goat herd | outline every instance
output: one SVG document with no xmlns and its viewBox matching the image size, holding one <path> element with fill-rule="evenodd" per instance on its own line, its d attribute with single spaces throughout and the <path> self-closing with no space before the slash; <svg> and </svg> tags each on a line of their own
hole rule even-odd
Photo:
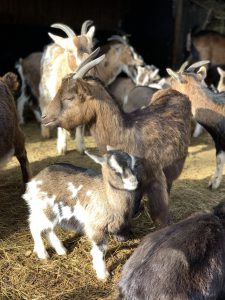
<svg viewBox="0 0 225 300">
<path fill-rule="evenodd" d="M 211 189 L 217 189 L 221 183 L 223 168 L 225 161 L 225 94 L 210 90 L 205 82 L 208 60 L 201 60 L 187 67 L 188 63 L 184 63 L 177 72 L 166 69 L 171 78 L 160 78 L 157 67 L 144 65 L 142 57 L 138 55 L 125 38 L 120 36 L 112 36 L 104 46 L 93 51 L 95 28 L 91 20 L 83 22 L 80 35 L 76 35 L 70 27 L 60 23 L 51 25 L 67 34 L 66 39 L 49 33 L 53 43 L 47 46 L 43 53 L 33 53 L 17 63 L 17 68 L 22 80 L 20 96 L 17 100 L 17 110 L 13 99 L 18 86 L 17 76 L 10 72 L 0 79 L 0 108 L 1 112 L 0 125 L 0 167 L 14 154 L 20 163 L 26 190 L 22 197 L 26 201 L 29 211 L 29 228 L 34 241 L 34 251 L 40 259 L 47 259 L 48 255 L 42 239 L 43 233 L 58 255 L 66 255 L 66 250 L 53 229 L 58 225 L 86 235 L 92 244 L 93 267 L 99 279 L 106 280 L 109 276 L 104 257 L 107 247 L 107 241 L 109 233 L 121 241 L 127 238 L 131 228 L 131 221 L 140 209 L 142 196 L 147 196 L 151 218 L 160 229 L 145 237 L 125 264 L 118 285 L 120 299 L 184 300 L 189 299 L 225 299 L 225 200 L 209 212 L 197 213 L 175 224 L 169 225 L 169 196 L 173 182 L 181 174 L 188 152 L 190 142 L 192 117 L 212 135 L 216 150 L 216 169 L 208 184 Z M 25 140 L 19 125 L 24 122 L 23 109 L 28 102 L 41 126 L 41 133 L 44 138 L 50 138 L 52 128 L 58 128 L 57 149 L 58 154 L 65 154 L 67 149 L 67 132 L 76 130 L 76 146 L 78 151 L 86 154 L 97 163 L 101 165 L 101 174 L 95 171 L 64 163 L 50 165 L 32 178 L 24 144 Z M 88 128 L 103 156 L 95 155 L 85 150 L 84 136 L 85 128 Z M 219 69 L 221 76 L 219 84 L 220 92 L 224 88 L 223 79 L 225 71 Z M 117 77 L 123 71 L 128 77 Z"/>
</svg>

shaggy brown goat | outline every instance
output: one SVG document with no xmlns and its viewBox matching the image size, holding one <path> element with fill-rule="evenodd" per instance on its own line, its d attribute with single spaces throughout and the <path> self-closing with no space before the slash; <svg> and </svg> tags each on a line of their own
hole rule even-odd
<svg viewBox="0 0 225 300">
<path fill-rule="evenodd" d="M 206 75 L 206 67 L 201 67 L 199 71 L 195 75 L 194 70 L 202 63 L 200 62 L 190 66 L 186 71 L 183 66 L 180 71 L 176 73 L 170 69 L 167 69 L 168 73 L 173 77 L 171 80 L 171 87 L 180 92 L 188 96 L 192 104 L 192 112 L 195 119 L 201 125 L 205 128 L 212 137 L 214 141 L 216 149 L 216 167 L 215 174 L 211 178 L 209 182 L 208 187 L 214 189 L 218 188 L 221 182 L 222 178 L 223 167 L 225 162 L 225 139 L 224 135 L 225 121 L 225 94 L 223 93 L 217 94 L 211 91 L 204 83 L 204 79 Z M 209 63 L 206 60 L 205 63 Z"/>
<path fill-rule="evenodd" d="M 25 137 L 18 124 L 17 112 L 13 95 L 18 88 L 18 84 L 17 77 L 14 73 L 8 73 L 0 78 L 0 140 L 0 167 L 1 169 L 14 154 L 16 156 L 20 164 L 24 183 L 28 181 L 31 176 L 29 164 L 27 157 L 25 146 Z"/>
<path fill-rule="evenodd" d="M 147 235 L 123 267 L 122 275 L 119 284 L 120 295 L 119 299 L 124 300 L 196 300 L 225 300 L 225 201 L 223 201 L 210 212 L 202 212 L 196 213 L 188 218 L 170 226 Z"/>
<path fill-rule="evenodd" d="M 107 144 L 115 148 L 125 151 L 144 160 L 146 175 L 142 182 L 142 194 L 147 193 L 151 210 L 151 214 L 152 218 L 157 224 L 164 225 L 168 224 L 168 190 L 170 190 L 172 183 L 181 173 L 188 150 L 190 138 L 191 105 L 187 97 L 178 92 L 171 89 L 160 91 L 154 94 L 151 106 L 133 113 L 129 114 L 122 113 L 101 82 L 97 79 L 90 77 L 82 78 L 88 70 L 105 57 L 100 57 L 86 64 L 84 62 L 74 75 L 72 74 L 63 79 L 62 84 L 56 96 L 46 109 L 46 113 L 43 117 L 42 122 L 44 126 L 51 127 L 55 127 L 60 126 L 68 130 L 72 130 L 81 124 L 87 124 L 99 148 L 105 152 Z"/>
</svg>

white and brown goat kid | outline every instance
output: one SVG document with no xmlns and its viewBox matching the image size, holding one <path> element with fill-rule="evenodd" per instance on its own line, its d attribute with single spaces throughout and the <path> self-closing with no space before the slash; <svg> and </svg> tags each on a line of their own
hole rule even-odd
<svg viewBox="0 0 225 300">
<path fill-rule="evenodd" d="M 150 210 L 152 218 L 157 224 L 162 226 L 168 224 L 168 207 L 169 203 L 168 192 L 171 188 L 173 182 L 181 173 L 187 153 L 190 140 L 190 132 L 191 104 L 187 97 L 180 93 L 171 89 L 160 91 L 154 94 L 151 105 L 145 109 L 139 110 L 134 113 L 128 114 L 123 113 L 100 80 L 91 76 L 84 77 L 85 74 L 100 61 L 104 59 L 104 55 L 96 59 L 84 62 L 78 68 L 75 74 L 71 74 L 64 78 L 61 86 L 55 98 L 50 102 L 42 121 L 43 125 L 54 128 L 60 126 L 68 130 L 72 130 L 82 124 L 87 124 L 98 146 L 102 151 L 106 151 L 106 145 L 112 145 L 114 148 L 123 150 L 144 160 L 145 175 L 141 181 L 142 185 L 139 201 L 145 192 L 149 199 Z"/>
<path fill-rule="evenodd" d="M 88 55 L 92 49 L 92 39 L 96 28 L 92 25 L 89 30 L 87 30 L 88 26 L 93 22 L 89 20 L 84 22 L 81 31 L 81 35 L 77 36 L 71 28 L 63 24 L 53 24 L 51 27 L 62 29 L 67 35 L 66 39 L 49 33 L 49 36 L 53 39 L 54 43 L 47 46 L 42 57 L 41 64 L 41 78 L 39 88 L 39 104 L 43 115 L 47 106 L 56 94 L 61 84 L 62 78 L 68 74 L 75 71 L 77 67 Z M 58 128 L 57 149 L 59 154 L 65 153 L 66 149 L 66 140 L 67 132 L 61 128 Z M 51 135 L 49 129 L 42 126 L 42 136 L 47 138 Z"/>
<path fill-rule="evenodd" d="M 43 170 L 28 183 L 26 192 L 23 197 L 27 203 L 29 210 L 29 224 L 31 233 L 34 240 L 34 250 L 40 259 L 44 259 L 48 258 L 48 254 L 45 249 L 41 234 L 45 232 L 47 239 L 58 255 L 62 255 L 66 254 L 66 250 L 56 235 L 54 231 L 55 226 L 58 225 L 80 233 L 85 234 L 92 243 L 92 248 L 91 252 L 93 259 L 93 266 L 99 279 L 106 279 L 109 274 L 106 268 L 104 258 L 104 254 L 107 249 L 107 239 L 109 233 L 115 234 L 119 233 L 124 226 L 128 226 L 132 216 L 135 204 L 136 190 L 138 186 L 138 180 L 135 172 L 137 165 L 137 159 L 128 153 L 108 148 L 108 152 L 102 157 L 87 153 L 86 154 L 102 166 L 102 174 L 94 170 L 77 167 L 70 164 L 55 164 L 48 167 Z"/>
<path fill-rule="evenodd" d="M 203 65 L 196 74 L 194 70 L 204 63 L 208 63 L 210 61 L 204 61 L 202 62 L 198 62 L 192 65 L 187 69 L 183 68 L 180 72 L 176 73 L 170 69 L 167 69 L 168 73 L 172 76 L 171 83 L 172 88 L 173 88 L 188 96 L 192 104 L 192 112 L 195 119 L 200 124 L 206 129 L 213 139 L 215 144 L 216 152 L 216 169 L 214 174 L 209 181 L 208 186 L 213 189 L 217 189 L 221 183 L 224 164 L 225 162 L 225 139 L 224 135 L 225 121 L 225 93 L 219 93 L 217 94 L 210 90 L 204 83 L 204 79 L 206 75 L 206 69 Z"/>
</svg>

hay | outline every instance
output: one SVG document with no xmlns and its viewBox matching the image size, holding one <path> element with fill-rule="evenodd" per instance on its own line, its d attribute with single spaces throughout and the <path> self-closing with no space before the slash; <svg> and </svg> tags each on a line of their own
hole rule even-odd
<svg viewBox="0 0 225 300">
<path fill-rule="evenodd" d="M 117 242 L 110 238 L 108 251 L 106 255 L 107 266 L 113 276 L 105 283 L 98 281 L 92 268 L 89 243 L 85 237 L 77 236 L 70 232 L 59 229 L 57 233 L 70 253 L 65 257 L 58 257 L 53 250 L 48 248 L 51 259 L 46 262 L 40 262 L 35 255 L 31 253 L 33 242 L 27 225 L 27 208 L 21 196 L 22 190 L 20 169 L 17 162 L 14 158 L 0 174 L 0 294 L 0 299 L 20 300 L 39 300 L 46 299 L 50 300 L 89 299 L 114 299 L 116 294 L 116 284 L 119 278 L 123 265 L 139 243 L 141 237 L 151 231 L 155 230 L 148 213 L 146 200 L 144 203 L 144 210 L 133 222 L 133 236 L 129 241 L 121 243 Z M 215 151 L 210 137 L 205 133 L 203 137 L 193 142 L 181 177 L 176 182 L 172 190 L 170 210 L 172 221 L 177 221 L 198 210 L 210 208 L 222 199 L 225 191 L 225 179 L 218 191 L 212 192 L 206 189 L 207 183 L 215 168 Z M 39 126 L 33 122 L 24 127 L 27 138 L 27 151 L 34 175 L 49 164 L 56 162 L 69 162 L 81 166 L 96 168 L 99 167 L 88 158 L 77 153 L 74 149 L 74 141 L 70 137 L 68 145 L 69 152 L 64 156 L 56 156 L 56 139 L 42 141 L 39 136 Z M 92 137 L 86 137 L 86 143 L 88 147 L 97 152 Z"/>
</svg>

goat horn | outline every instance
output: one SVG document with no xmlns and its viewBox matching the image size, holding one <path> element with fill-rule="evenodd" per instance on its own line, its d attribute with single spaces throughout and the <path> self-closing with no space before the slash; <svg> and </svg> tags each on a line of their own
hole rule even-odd
<svg viewBox="0 0 225 300">
<path fill-rule="evenodd" d="M 68 26 L 64 24 L 60 23 L 55 23 L 51 25 L 51 27 L 60 29 L 66 33 L 69 38 L 71 38 L 75 36 L 76 36 L 75 32 Z"/>
<path fill-rule="evenodd" d="M 106 40 L 111 41 L 118 41 L 124 44 L 126 44 L 126 42 L 124 38 L 118 35 L 112 35 L 111 37 Z"/>
<path fill-rule="evenodd" d="M 195 70 L 195 69 L 207 64 L 211 62 L 208 60 L 202 60 L 204 61 L 200 61 L 195 63 L 188 67 L 188 69 L 186 69 L 186 71 L 191 72 Z"/>
<path fill-rule="evenodd" d="M 73 75 L 73 79 L 80 78 L 82 78 L 89 70 L 102 61 L 105 57 L 105 55 L 103 55 L 99 57 L 94 60 L 92 59 L 96 57 L 99 52 L 100 48 L 99 47 L 94 51 L 80 64 L 76 70 L 75 74 Z"/>
<path fill-rule="evenodd" d="M 188 61 L 185 61 L 181 66 L 178 72 L 178 73 L 182 74 L 187 66 L 188 65 Z"/>
<path fill-rule="evenodd" d="M 166 68 L 166 70 L 169 75 L 177 80 L 181 79 L 179 78 L 179 74 L 175 72 L 171 69 L 170 68 Z"/>
<path fill-rule="evenodd" d="M 100 47 L 96 48 L 82 63 L 81 61 L 81 63 L 77 68 L 75 72 L 76 73 L 85 65 L 89 62 L 93 60 L 98 54 L 100 50 Z"/>
<path fill-rule="evenodd" d="M 93 24 L 93 21 L 91 20 L 85 20 L 87 21 L 83 22 L 81 29 L 81 35 L 85 35 L 87 32 L 88 27 Z"/>
</svg>

